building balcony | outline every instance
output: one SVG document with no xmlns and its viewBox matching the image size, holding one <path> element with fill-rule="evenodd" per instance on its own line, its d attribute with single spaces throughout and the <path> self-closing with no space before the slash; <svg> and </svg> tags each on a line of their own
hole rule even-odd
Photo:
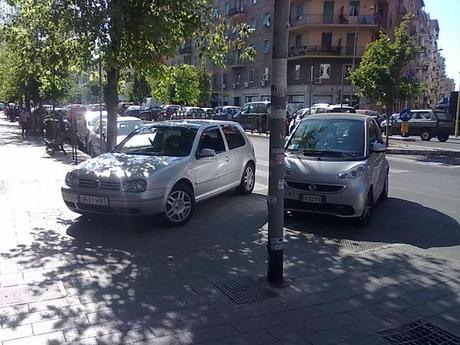
<svg viewBox="0 0 460 345">
<path fill-rule="evenodd" d="M 246 10 L 244 6 L 236 6 L 238 7 L 234 7 L 230 8 L 227 14 L 224 15 L 227 17 L 236 17 L 244 15 L 246 12 Z"/>
<path fill-rule="evenodd" d="M 310 14 L 308 15 L 304 15 L 291 18 L 290 23 L 290 28 L 294 29 L 306 26 L 306 27 L 319 26 L 340 26 L 344 25 L 349 26 L 379 26 L 380 22 L 379 17 L 374 15 L 366 15 L 354 16 L 335 14 L 331 15 L 323 14 Z"/>
<path fill-rule="evenodd" d="M 356 52 L 352 49 L 346 47 L 340 46 L 315 46 L 307 45 L 309 46 L 292 47 L 289 49 L 288 56 L 290 60 L 300 59 L 306 57 L 315 57 L 319 56 L 324 57 L 354 57 L 352 56 L 360 57 L 364 54 L 366 47 L 362 46 L 356 47 Z"/>
</svg>

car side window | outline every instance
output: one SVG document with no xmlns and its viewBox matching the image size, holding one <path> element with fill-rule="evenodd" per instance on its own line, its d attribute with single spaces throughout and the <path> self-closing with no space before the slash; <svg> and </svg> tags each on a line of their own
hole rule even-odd
<svg viewBox="0 0 460 345">
<path fill-rule="evenodd" d="M 243 112 L 247 112 L 245 113 L 249 112 L 249 105 L 245 105 L 241 110 Z"/>
<path fill-rule="evenodd" d="M 204 149 L 212 149 L 218 154 L 226 151 L 224 142 L 220 131 L 218 127 L 214 127 L 205 130 L 201 135 L 198 147 L 198 152 L 200 152 Z"/>
<path fill-rule="evenodd" d="M 368 130 L 368 143 L 371 144 L 376 143 L 374 142 L 379 142 L 379 134 L 375 125 L 373 121 L 369 121 Z"/>
<path fill-rule="evenodd" d="M 422 112 L 418 113 L 418 114 L 420 118 L 420 119 L 429 120 L 431 119 L 431 113 L 429 112 Z"/>
<path fill-rule="evenodd" d="M 224 134 L 228 144 L 229 150 L 236 149 L 236 148 L 244 146 L 246 144 L 245 140 L 243 136 L 237 127 L 233 125 L 224 125 L 222 128 Z"/>
</svg>

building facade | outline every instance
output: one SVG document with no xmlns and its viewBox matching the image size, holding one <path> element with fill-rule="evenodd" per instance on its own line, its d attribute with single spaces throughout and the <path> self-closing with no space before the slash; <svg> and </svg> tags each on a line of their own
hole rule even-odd
<svg viewBox="0 0 460 345">
<path fill-rule="evenodd" d="M 414 107 L 434 106 L 439 97 L 443 83 L 442 60 L 437 44 L 439 25 L 423 9 L 424 5 L 422 0 L 290 0 L 290 7 L 288 52 L 287 97 L 291 112 L 318 102 L 333 104 L 346 103 L 360 108 L 375 109 L 375 105 L 357 96 L 357 90 L 348 81 L 346 77 L 349 71 L 358 65 L 367 45 L 378 37 L 380 29 L 392 36 L 394 27 L 398 25 L 405 14 L 411 14 L 413 19 L 409 29 L 421 51 L 420 56 L 407 66 L 406 72 L 423 80 L 426 86 L 422 95 L 415 102 Z M 240 105 L 252 101 L 270 100 L 270 96 L 273 30 L 273 23 L 274 0 L 215 0 L 216 11 L 227 21 L 231 23 L 245 22 L 252 28 L 252 33 L 247 42 L 257 51 L 254 61 L 242 61 L 236 51 L 229 54 L 226 68 L 211 66 L 213 91 L 211 105 Z M 190 44 L 181 49 L 178 59 L 186 63 L 194 63 L 193 48 Z"/>
</svg>

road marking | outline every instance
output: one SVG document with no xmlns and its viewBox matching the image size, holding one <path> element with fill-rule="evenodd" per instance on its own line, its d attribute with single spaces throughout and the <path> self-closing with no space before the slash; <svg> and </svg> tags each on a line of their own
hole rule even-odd
<svg viewBox="0 0 460 345">
<path fill-rule="evenodd" d="M 409 170 L 405 170 L 395 169 L 390 168 L 390 173 L 405 173 L 409 172 Z"/>
</svg>

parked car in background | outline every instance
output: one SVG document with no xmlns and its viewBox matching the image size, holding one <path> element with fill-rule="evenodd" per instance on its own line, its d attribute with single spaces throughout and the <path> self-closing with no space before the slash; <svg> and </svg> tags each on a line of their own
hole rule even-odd
<svg viewBox="0 0 460 345">
<path fill-rule="evenodd" d="M 164 105 L 161 112 L 158 115 L 158 121 L 161 121 L 170 120 L 183 111 L 182 107 L 179 105 Z"/>
<path fill-rule="evenodd" d="M 106 119 L 102 121 L 97 121 L 89 135 L 88 148 L 88 153 L 93 157 L 105 152 L 107 131 L 106 125 L 107 121 Z M 117 117 L 117 145 L 121 142 L 132 132 L 142 126 L 144 122 L 138 118 L 125 116 L 126 117 Z M 101 125 L 102 127 L 102 145 L 103 149 L 101 149 L 101 139 L 100 135 L 101 131 Z"/>
<path fill-rule="evenodd" d="M 135 103 L 131 102 L 119 102 L 118 107 L 118 114 L 122 116 L 124 116 L 125 113 L 129 106 L 135 105 Z"/>
<path fill-rule="evenodd" d="M 215 113 L 212 118 L 212 119 L 226 121 L 232 121 L 235 115 L 239 112 L 240 112 L 241 108 L 237 106 L 220 106 L 215 108 Z"/>
<path fill-rule="evenodd" d="M 202 119 L 206 118 L 206 114 L 204 110 L 202 108 L 196 107 L 184 107 L 182 113 L 181 112 L 181 117 L 189 119 Z"/>
<path fill-rule="evenodd" d="M 158 121 L 158 117 L 161 112 L 163 108 L 162 106 L 146 106 L 148 107 L 143 107 L 140 112 L 140 118 L 145 121 Z"/>
<path fill-rule="evenodd" d="M 388 195 L 388 184 L 389 164 L 385 157 L 386 148 L 377 125 L 371 117 L 361 115 L 333 113 L 309 116 L 302 120 L 288 140 L 285 147 L 285 161 L 286 169 L 284 194 L 286 211 L 320 213 L 355 219 L 359 225 L 366 225 L 370 223 L 373 215 L 375 203 L 380 199 L 386 199 Z"/>
<path fill-rule="evenodd" d="M 141 106 L 137 105 L 130 105 L 126 110 L 123 116 L 130 116 L 139 117 L 141 112 Z"/>
<path fill-rule="evenodd" d="M 304 117 L 310 114 L 310 108 L 303 108 L 305 109 L 300 109 L 298 110 L 291 116 L 287 134 L 291 134 L 294 129 L 301 121 Z"/>
<path fill-rule="evenodd" d="M 206 118 L 211 119 L 215 116 L 215 112 L 214 108 L 202 108 L 206 114 Z"/>
<path fill-rule="evenodd" d="M 380 113 L 380 112 L 373 110 L 361 109 L 357 109 L 356 112 L 358 114 L 365 115 L 373 117 L 380 129 L 381 122 L 385 120 L 385 115 Z"/>
<path fill-rule="evenodd" d="M 234 116 L 234 119 L 242 125 L 244 129 L 251 130 L 255 130 L 261 133 L 268 133 L 269 116 L 271 109 L 271 105 L 269 101 L 261 101 L 259 102 L 254 102 L 246 103 L 241 109 L 241 111 Z"/>
<path fill-rule="evenodd" d="M 256 161 L 253 146 L 240 125 L 232 122 L 220 122 L 205 120 L 185 120 L 183 121 L 169 121 L 144 125 L 137 129 L 118 145 L 114 153 L 107 153 L 82 163 L 68 173 L 61 191 L 65 204 L 74 212 L 85 214 L 116 214 L 137 216 L 161 214 L 168 225 L 178 226 L 187 223 L 192 217 L 196 203 L 210 198 L 236 188 L 242 194 L 251 194 L 255 184 L 255 173 Z"/>
<path fill-rule="evenodd" d="M 435 136 L 440 142 L 444 142 L 448 140 L 453 128 L 453 123 L 449 116 L 445 111 L 439 110 L 426 109 L 424 110 L 412 110 L 412 118 L 408 121 L 409 125 L 409 131 L 407 136 L 420 136 L 421 140 L 425 141 L 429 141 Z M 401 135 L 401 124 L 402 122 L 398 114 L 395 114 L 390 129 L 390 134 Z M 381 122 L 382 132 L 386 132 L 387 121 Z"/>
<path fill-rule="evenodd" d="M 334 105 L 329 105 L 327 108 L 326 112 L 331 113 L 356 113 L 356 109 L 351 106 L 347 105 L 343 105 L 338 104 Z"/>
</svg>

